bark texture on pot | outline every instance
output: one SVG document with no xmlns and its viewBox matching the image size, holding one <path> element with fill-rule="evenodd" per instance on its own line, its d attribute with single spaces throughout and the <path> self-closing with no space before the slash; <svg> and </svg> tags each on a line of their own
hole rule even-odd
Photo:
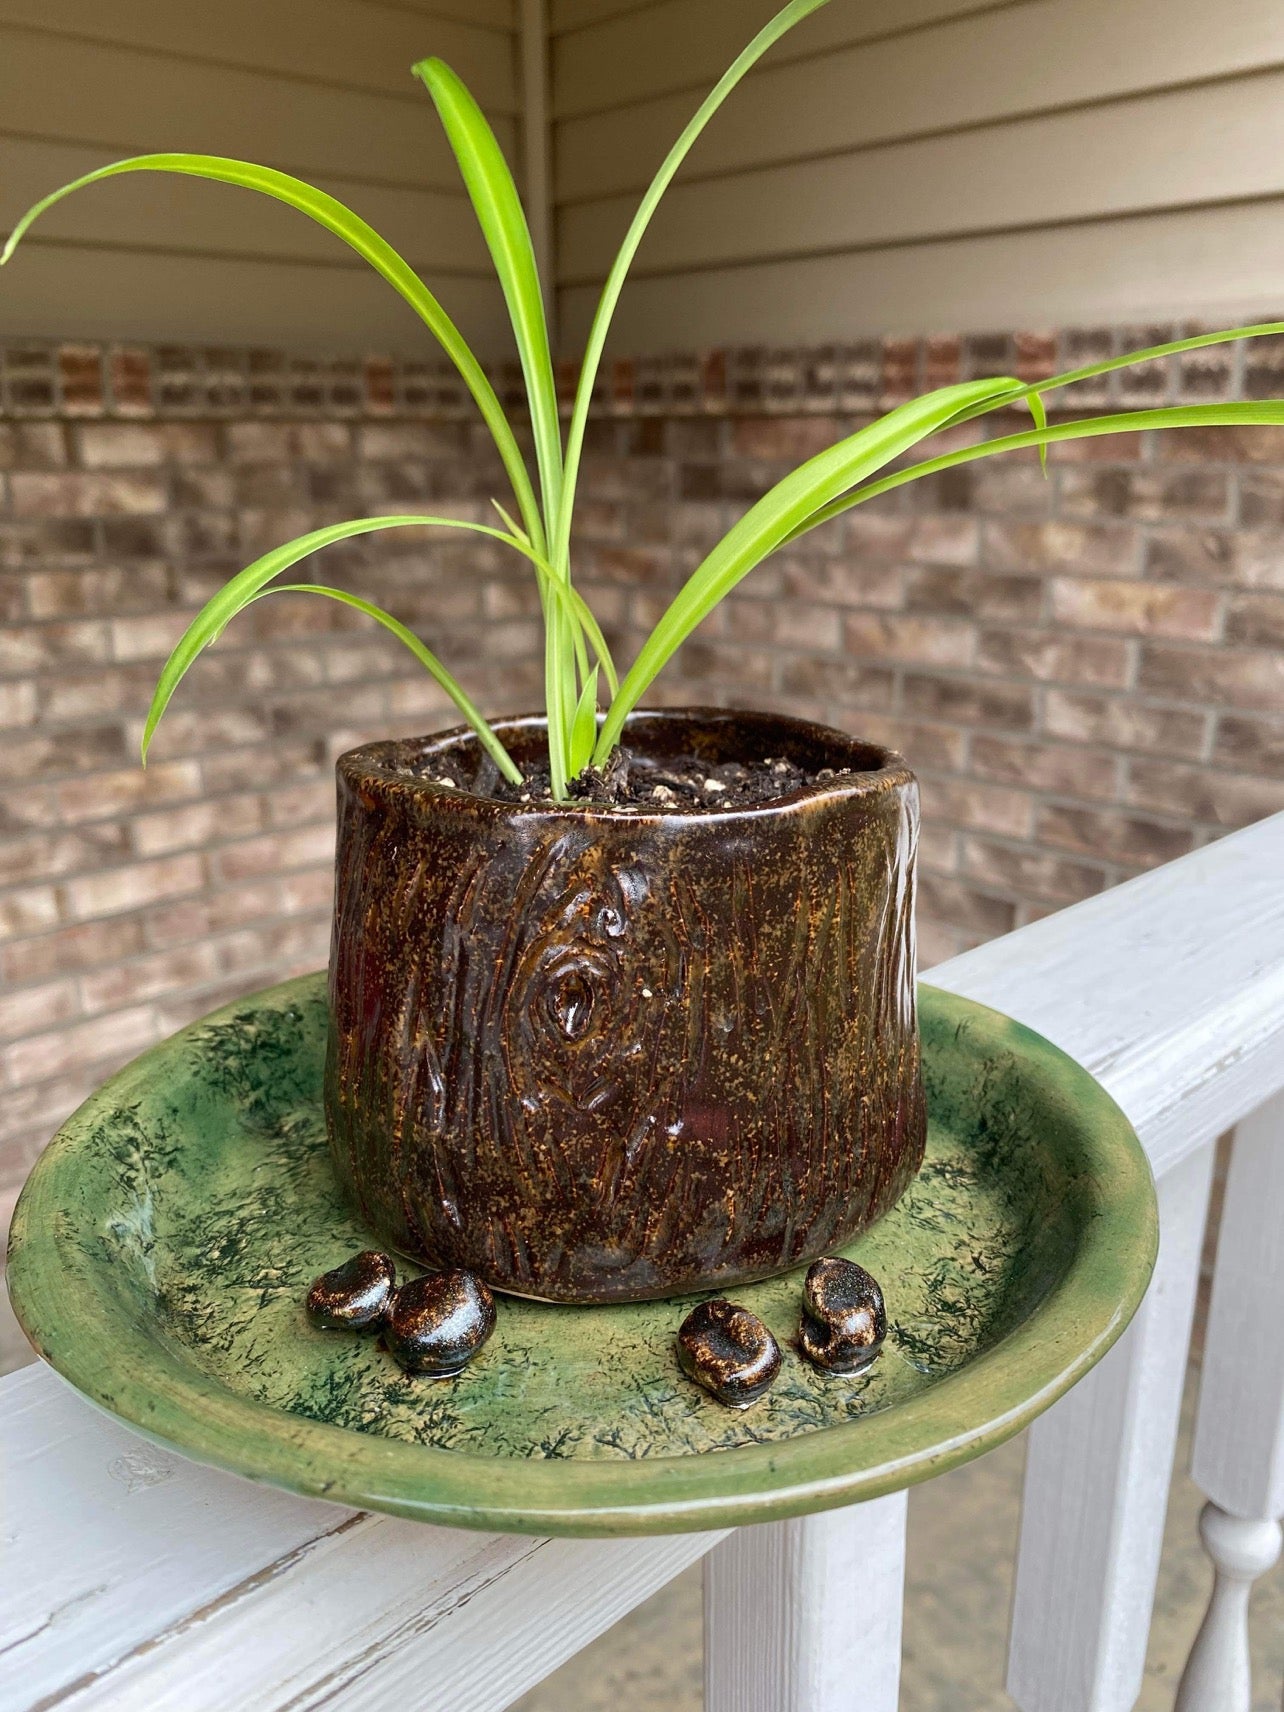
<svg viewBox="0 0 1284 1712">
<path fill-rule="evenodd" d="M 699 709 L 633 715 L 625 733 L 630 750 L 659 759 L 693 753 L 710 763 L 785 755 L 808 768 L 849 770 L 766 805 L 720 811 L 629 814 L 583 805 L 512 804 L 430 782 L 446 758 L 483 793 L 493 777 L 471 733 L 368 745 L 338 761 L 339 843 L 325 1096 L 332 1153 L 340 1175 L 369 1222 L 391 1245 L 433 1266 L 470 1268 L 500 1290 L 571 1302 L 637 1299 L 747 1281 L 830 1252 L 893 1205 L 922 1161 L 925 1123 L 914 993 L 914 870 L 918 787 L 901 757 L 823 727 L 772 715 Z M 532 717 L 496 727 L 518 760 L 541 754 L 544 721 Z"/>
</svg>

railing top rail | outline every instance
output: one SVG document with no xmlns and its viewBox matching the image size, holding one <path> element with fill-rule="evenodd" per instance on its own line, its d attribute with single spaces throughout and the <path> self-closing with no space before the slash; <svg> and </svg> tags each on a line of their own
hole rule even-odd
<svg viewBox="0 0 1284 1712">
<path fill-rule="evenodd" d="M 927 971 L 926 980 L 1005 1011 L 1061 1046 L 1096 1075 L 1130 1115 L 1158 1175 L 1284 1087 L 1284 814 L 1277 815 L 1107 892 Z"/>
<path fill-rule="evenodd" d="M 455 1712 L 497 1709 L 707 1547 L 711 1538 L 599 1542 L 504 1540 L 353 1514 L 261 1488 L 148 1447 L 131 1433 L 88 1409 L 47 1370 L 29 1369 L 0 1382 L 0 1458 L 5 1466 L 8 1587 L 0 1591 L 0 1658 L 22 1690 L 0 1688 L 0 1703 L 75 1710 L 145 1706 L 194 1712 L 234 1705 L 282 1708 L 338 1699 L 353 1712 L 422 1688 L 424 1668 Z M 929 980 L 1003 1009 L 1054 1040 L 1101 1077 L 1124 1105 L 1161 1171 L 1284 1084 L 1284 814 L 1154 873 L 931 970 Z"/>
</svg>

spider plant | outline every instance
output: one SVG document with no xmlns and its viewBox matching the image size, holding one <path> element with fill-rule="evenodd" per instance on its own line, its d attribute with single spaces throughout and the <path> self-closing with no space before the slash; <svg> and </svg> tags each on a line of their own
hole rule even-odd
<svg viewBox="0 0 1284 1712">
<path fill-rule="evenodd" d="M 704 128 L 735 87 L 778 39 L 828 0 L 791 0 L 746 46 L 693 114 L 646 190 L 607 277 L 590 330 L 565 434 L 560 419 L 542 286 L 521 201 L 498 141 L 463 81 L 439 59 L 427 58 L 412 68 L 435 103 L 489 249 L 511 320 L 525 383 L 536 470 L 533 477 L 486 372 L 437 298 L 391 245 L 339 200 L 285 173 L 243 161 L 199 154 L 163 153 L 134 157 L 94 170 L 42 199 L 18 221 L 0 256 L 2 266 L 35 219 L 67 194 L 103 179 L 140 170 L 184 174 L 244 186 L 288 204 L 316 221 L 362 256 L 416 311 L 459 371 L 489 429 L 512 488 L 516 517 L 495 501 L 497 524 L 420 514 L 360 518 L 313 531 L 268 552 L 229 581 L 192 620 L 161 673 L 142 736 L 143 760 L 169 700 L 192 663 L 242 609 L 271 593 L 303 591 L 346 602 L 398 636 L 446 691 L 507 780 L 521 783 L 521 772 L 464 690 L 427 645 L 387 612 L 344 590 L 318 583 L 280 583 L 282 573 L 326 545 L 380 529 L 423 525 L 471 531 L 497 540 L 527 561 L 538 583 L 544 619 L 548 755 L 552 794 L 560 801 L 584 766 L 604 764 L 620 739 L 626 718 L 681 644 L 735 585 L 774 551 L 843 512 L 897 486 L 976 459 L 1053 444 L 1076 438 L 1149 429 L 1284 423 L 1284 400 L 1145 409 L 1049 424 L 1044 400 L 1057 390 L 1131 364 L 1230 340 L 1281 333 L 1284 322 L 1244 326 L 1157 345 L 1031 383 L 1002 376 L 943 387 L 906 403 L 805 462 L 754 503 L 686 580 L 620 681 L 599 625 L 573 584 L 571 547 L 574 506 L 592 395 L 613 315 L 633 259 L 666 189 Z M 1034 426 L 879 474 L 935 433 L 982 416 L 1019 407 L 1029 412 Z"/>
</svg>

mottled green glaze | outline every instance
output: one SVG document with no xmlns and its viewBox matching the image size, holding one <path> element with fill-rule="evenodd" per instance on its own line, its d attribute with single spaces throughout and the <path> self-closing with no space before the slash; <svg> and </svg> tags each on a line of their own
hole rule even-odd
<svg viewBox="0 0 1284 1712">
<path fill-rule="evenodd" d="M 355 1505 L 456 1525 L 565 1534 L 647 1533 L 751 1522 L 861 1500 L 930 1476 L 1009 1437 L 1088 1370 L 1118 1336 L 1145 1291 L 1157 1243 L 1156 1205 L 1148 1167 L 1126 1119 L 1092 1077 L 1040 1037 L 990 1010 L 925 986 L 920 992 L 930 1127 L 926 1165 L 897 1207 L 846 1250 L 883 1283 L 889 1319 L 887 1347 L 868 1371 L 847 1380 L 816 1372 L 794 1348 L 805 1268 L 734 1292 L 775 1332 L 786 1358 L 770 1396 L 743 1413 L 726 1411 L 681 1376 L 674 1336 L 693 1299 L 575 1308 L 501 1299 L 498 1330 L 472 1366 L 453 1382 L 405 1377 L 371 1339 L 313 1329 L 302 1306 L 312 1277 L 371 1243 L 371 1233 L 353 1220 L 331 1172 L 319 1097 L 327 1015 L 322 977 L 313 975 L 230 1007 L 143 1056 L 80 1108 L 37 1164 L 19 1202 L 11 1239 L 10 1286 L 19 1318 L 38 1351 L 89 1397 L 161 1441 L 246 1475 Z"/>
</svg>

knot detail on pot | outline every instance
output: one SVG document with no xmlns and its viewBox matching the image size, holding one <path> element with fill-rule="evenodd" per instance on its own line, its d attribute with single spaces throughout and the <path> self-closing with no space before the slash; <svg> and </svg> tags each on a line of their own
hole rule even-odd
<svg viewBox="0 0 1284 1712">
<path fill-rule="evenodd" d="M 544 949 L 539 966 L 531 973 L 528 1003 L 536 1031 L 547 1035 L 547 1046 L 557 1051 L 565 1043 L 575 1044 L 594 1033 L 601 1033 L 613 1008 L 619 973 L 610 960 L 591 947 L 553 944 Z"/>
<path fill-rule="evenodd" d="M 579 1114 L 610 1110 L 626 1129 L 629 1119 L 614 1107 L 637 1094 L 636 1061 L 654 1055 L 664 1007 L 656 999 L 674 989 L 676 965 L 665 937 L 636 930 L 636 906 L 648 893 L 644 875 L 614 870 L 592 846 L 574 852 L 552 851 L 537 893 L 528 900 L 521 920 L 514 924 L 515 945 L 506 982 L 502 973 L 501 1038 L 511 1088 L 529 1112 L 552 1103 Z"/>
</svg>

